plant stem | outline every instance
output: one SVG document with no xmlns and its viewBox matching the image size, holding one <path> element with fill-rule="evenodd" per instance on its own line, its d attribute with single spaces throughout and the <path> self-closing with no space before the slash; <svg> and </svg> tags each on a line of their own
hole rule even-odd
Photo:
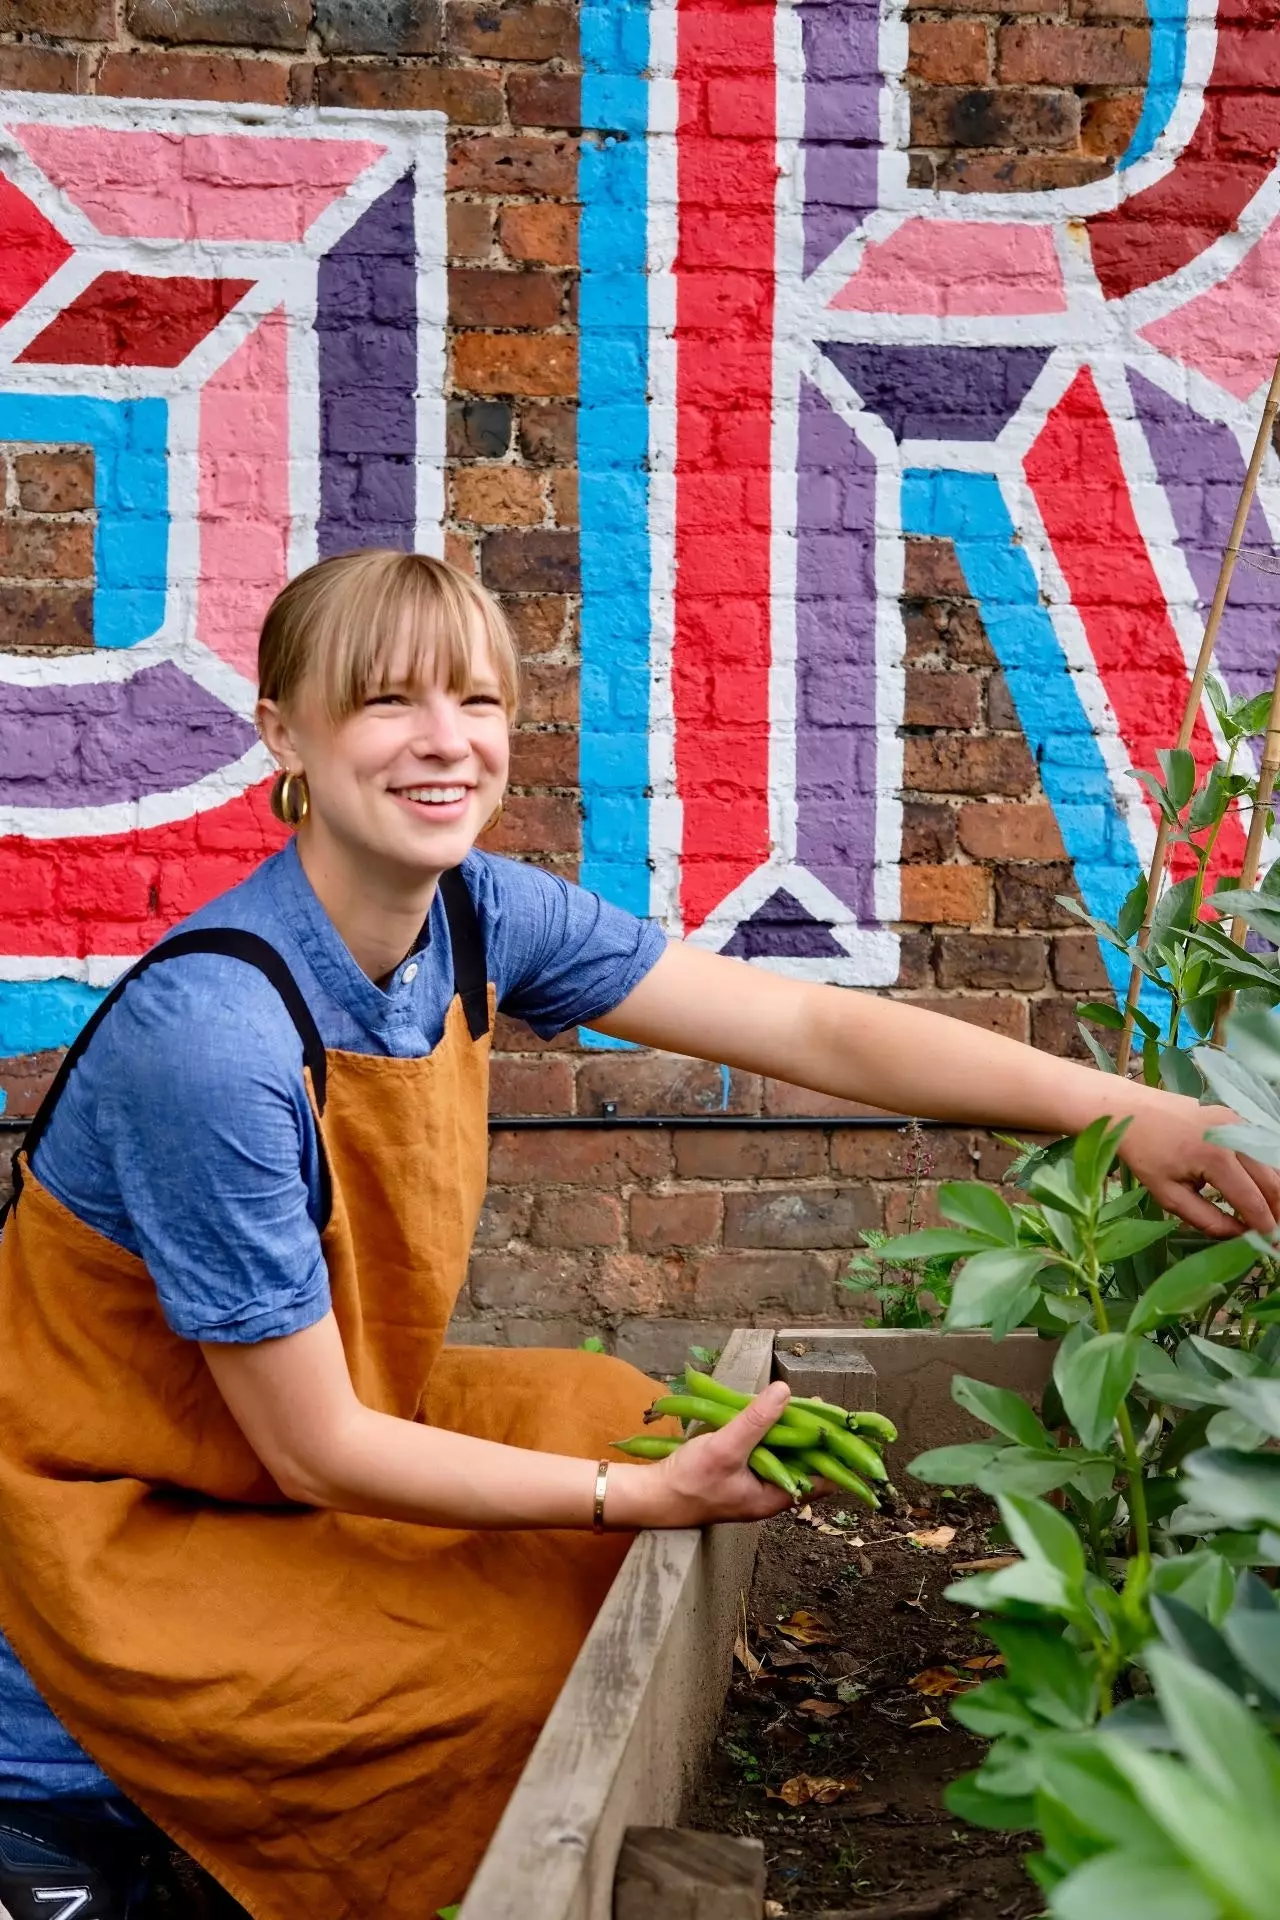
<svg viewBox="0 0 1280 1920">
<path fill-rule="evenodd" d="M 1122 1403 L 1117 1412 L 1117 1425 L 1121 1435 L 1128 1480 L 1128 1503 L 1139 1555 L 1145 1564 L 1150 1558 L 1150 1532 L 1141 1463 L 1138 1453 L 1131 1420 L 1127 1406 Z"/>
</svg>

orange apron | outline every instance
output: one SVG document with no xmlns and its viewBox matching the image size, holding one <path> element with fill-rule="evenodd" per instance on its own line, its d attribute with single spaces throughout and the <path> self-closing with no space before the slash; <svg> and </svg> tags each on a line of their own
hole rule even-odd
<svg viewBox="0 0 1280 1920">
<path fill-rule="evenodd" d="M 20 1164 L 20 1195 L 0 1245 L 0 1626 L 51 1708 L 106 1774 L 259 1920 L 424 1920 L 462 1895 L 547 1713 L 630 1543 L 630 1534 L 444 1529 L 303 1508 L 286 1502 L 233 1421 L 196 1346 L 169 1331 L 144 1264 L 76 1219 Z M 404 1059 L 325 1051 L 281 957 L 257 937 L 222 928 L 181 934 L 143 958 L 141 968 L 186 950 L 231 952 L 269 974 L 298 1026 L 333 1196 L 323 1241 L 335 1311 L 357 1393 L 368 1407 L 526 1447 L 598 1459 L 610 1439 L 637 1429 L 654 1388 L 639 1372 L 612 1358 L 579 1352 L 442 1348 L 485 1188 L 491 1002 L 476 915 L 459 876 L 444 876 L 457 987 L 440 1043 L 428 1057 Z M 32 1131 L 37 1134 L 111 996 L 73 1049 Z"/>
</svg>

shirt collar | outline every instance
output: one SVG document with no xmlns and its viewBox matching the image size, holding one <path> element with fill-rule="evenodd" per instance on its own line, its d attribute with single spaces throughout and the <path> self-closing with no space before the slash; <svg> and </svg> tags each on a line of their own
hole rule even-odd
<svg viewBox="0 0 1280 1920">
<path fill-rule="evenodd" d="M 413 1017 L 415 971 L 409 982 L 403 978 L 409 955 L 397 969 L 385 991 L 360 969 L 316 894 L 302 866 L 293 838 L 271 864 L 270 874 L 275 906 L 301 955 L 324 989 L 356 1020 L 370 1032 L 378 1033 Z M 431 922 L 440 899 L 438 895 L 411 952 L 416 956 L 431 940 Z"/>
</svg>

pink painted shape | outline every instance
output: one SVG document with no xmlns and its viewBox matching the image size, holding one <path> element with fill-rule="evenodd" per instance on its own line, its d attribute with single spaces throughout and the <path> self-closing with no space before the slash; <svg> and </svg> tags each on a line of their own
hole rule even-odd
<svg viewBox="0 0 1280 1920">
<path fill-rule="evenodd" d="M 908 220 L 883 241 L 869 243 L 856 272 L 830 302 L 832 310 L 935 315 L 1005 315 L 1059 312 L 1067 310 L 1061 272 L 1049 228 L 1036 225 L 941 221 L 918 218 Z"/>
<path fill-rule="evenodd" d="M 201 534 L 196 637 L 210 650 L 248 677 L 256 677 L 257 635 L 266 606 L 287 579 L 289 524 L 289 409 L 287 333 L 283 308 L 269 314 L 203 388 L 200 401 L 198 514 Z"/>
<path fill-rule="evenodd" d="M 1222 282 L 1141 330 L 1141 337 L 1174 359 L 1200 373 L 1237 398 L 1246 399 L 1270 374 L 1280 351 L 1280 313 L 1275 296 L 1280 264 L 1280 222 L 1275 222 Z"/>
<path fill-rule="evenodd" d="M 217 241 L 252 239 L 292 242 L 300 240 L 317 217 L 387 150 L 374 142 L 327 139 L 285 139 L 247 135 L 192 135 L 26 124 L 11 127 L 43 172 L 107 235 Z"/>
</svg>

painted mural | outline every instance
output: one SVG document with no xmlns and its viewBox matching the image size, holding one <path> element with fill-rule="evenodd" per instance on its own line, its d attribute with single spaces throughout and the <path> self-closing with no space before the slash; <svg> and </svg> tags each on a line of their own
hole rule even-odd
<svg viewBox="0 0 1280 1920">
<path fill-rule="evenodd" d="M 439 550 L 443 512 L 444 392 L 443 116 L 431 114 L 310 113 L 0 94 L 0 443 L 90 449 L 94 474 L 92 647 L 22 651 L 27 636 L 16 625 L 0 637 L 0 1055 L 64 1046 L 127 961 L 203 900 L 241 877 L 280 836 L 265 807 L 269 764 L 252 725 L 256 629 L 266 603 L 291 572 L 328 553 L 374 542 Z"/>
<path fill-rule="evenodd" d="M 1001 664 L 1089 909 L 1109 917 L 1147 859 L 1155 827 L 1130 771 L 1173 737 L 1280 333 L 1280 109 L 1272 28 L 1253 9 L 1153 5 L 1150 81 L 1133 141 L 1111 177 L 1062 192 L 959 195 L 908 186 L 905 23 L 870 0 L 814 0 L 720 10 L 656 0 L 585 11 L 586 123 L 614 130 L 583 157 L 584 772 L 588 879 L 695 941 L 803 976 L 867 985 L 895 981 L 900 827 L 903 536 L 950 537 Z M 1280 634 L 1280 581 L 1239 569 L 1216 661 L 1233 695 L 1269 685 Z M 1280 525 L 1280 470 L 1270 457 L 1245 542 L 1270 552 Z M 1193 741 L 1201 765 L 1216 755 L 1208 712 Z"/>
</svg>

